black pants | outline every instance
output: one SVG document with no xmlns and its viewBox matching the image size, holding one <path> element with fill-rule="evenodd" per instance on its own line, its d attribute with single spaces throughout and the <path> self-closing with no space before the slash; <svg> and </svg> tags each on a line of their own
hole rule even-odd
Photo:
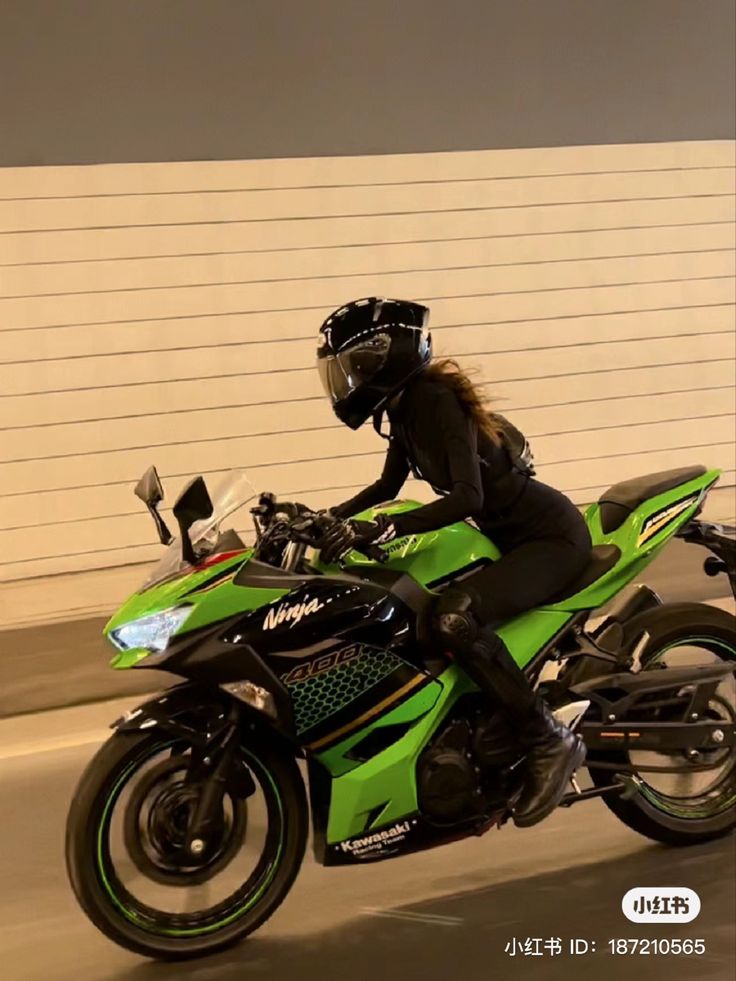
<svg viewBox="0 0 736 981">
<path fill-rule="evenodd" d="M 490 699 L 499 706 L 519 734 L 519 738 L 532 737 L 536 731 L 532 720 L 537 719 L 537 729 L 545 730 L 543 709 L 530 683 L 495 630 L 505 622 L 561 593 L 585 568 L 590 554 L 590 540 L 586 527 L 583 534 L 568 538 L 542 538 L 524 543 L 510 550 L 498 560 L 462 582 L 451 585 L 438 599 L 434 621 L 439 638 L 454 655 L 467 674 Z"/>
<path fill-rule="evenodd" d="M 558 595 L 580 575 L 588 563 L 591 545 L 586 528 L 585 533 L 573 538 L 551 537 L 530 541 L 511 549 L 498 560 L 450 588 L 468 594 L 472 601 L 472 611 L 484 625 L 494 628 L 526 611 L 543 604 Z"/>
</svg>

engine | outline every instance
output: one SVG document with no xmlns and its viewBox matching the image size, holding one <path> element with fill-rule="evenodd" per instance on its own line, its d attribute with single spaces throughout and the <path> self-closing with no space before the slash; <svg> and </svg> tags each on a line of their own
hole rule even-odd
<svg viewBox="0 0 736 981">
<path fill-rule="evenodd" d="M 469 715 L 454 719 L 447 724 L 419 759 L 417 769 L 417 784 L 419 805 L 422 812 L 428 819 L 439 824 L 452 824 L 472 819 L 504 806 L 510 792 L 510 774 L 508 769 L 520 756 L 514 743 L 513 734 L 500 716 L 477 711 Z"/>
</svg>

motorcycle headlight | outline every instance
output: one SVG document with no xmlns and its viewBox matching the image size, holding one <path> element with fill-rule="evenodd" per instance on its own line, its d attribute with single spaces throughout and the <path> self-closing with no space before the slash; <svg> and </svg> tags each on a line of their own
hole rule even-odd
<svg viewBox="0 0 736 981">
<path fill-rule="evenodd" d="M 153 653 L 159 653 L 165 650 L 172 635 L 176 633 L 193 611 L 193 606 L 183 606 L 165 610 L 158 613 L 131 621 L 111 631 L 110 638 L 119 650 L 146 649 Z"/>
</svg>

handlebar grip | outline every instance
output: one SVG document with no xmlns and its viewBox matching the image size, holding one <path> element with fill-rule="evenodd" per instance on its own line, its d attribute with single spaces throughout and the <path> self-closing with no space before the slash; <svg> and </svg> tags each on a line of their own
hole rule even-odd
<svg viewBox="0 0 736 981">
<path fill-rule="evenodd" d="M 383 549 L 376 545 L 370 544 L 365 544 L 357 550 L 367 557 L 380 563 L 384 563 L 388 561 L 389 556 Z"/>
</svg>

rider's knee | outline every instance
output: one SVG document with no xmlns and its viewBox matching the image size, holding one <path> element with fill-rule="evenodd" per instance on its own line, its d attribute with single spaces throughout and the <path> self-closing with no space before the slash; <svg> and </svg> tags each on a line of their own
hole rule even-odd
<svg viewBox="0 0 736 981">
<path fill-rule="evenodd" d="M 462 589 L 450 587 L 442 593 L 435 607 L 432 620 L 435 636 L 451 651 L 461 653 L 471 648 L 478 637 L 481 625 L 472 610 L 472 597 Z"/>
</svg>

